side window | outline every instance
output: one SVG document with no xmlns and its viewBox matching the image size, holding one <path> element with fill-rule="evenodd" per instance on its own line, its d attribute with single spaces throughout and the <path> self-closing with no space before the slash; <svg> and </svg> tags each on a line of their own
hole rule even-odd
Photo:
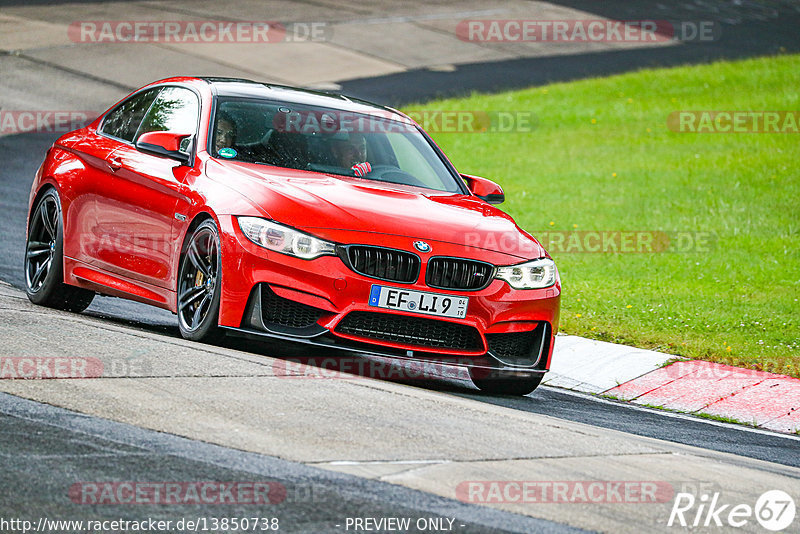
<svg viewBox="0 0 800 534">
<path fill-rule="evenodd" d="M 136 134 L 136 139 L 143 134 L 154 131 L 167 131 L 182 133 L 196 134 L 199 116 L 199 101 L 196 95 L 190 90 L 179 87 L 166 87 L 158 95 L 141 123 Z M 180 148 L 183 152 L 188 149 L 191 139 L 187 138 L 183 142 Z"/>
<path fill-rule="evenodd" d="M 100 130 L 104 134 L 121 139 L 132 143 L 136 132 L 145 114 L 162 88 L 155 88 L 153 89 L 141 92 L 133 96 L 108 113 L 104 121 Z"/>
</svg>

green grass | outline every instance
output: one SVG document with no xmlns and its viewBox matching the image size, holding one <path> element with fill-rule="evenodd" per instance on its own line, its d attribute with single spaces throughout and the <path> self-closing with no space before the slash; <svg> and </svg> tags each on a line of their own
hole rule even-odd
<svg viewBox="0 0 800 534">
<path fill-rule="evenodd" d="M 730 417 L 710 414 L 703 412 L 693 412 L 690 414 L 700 418 L 716 421 L 730 424 L 743 425 L 748 426 L 753 428 L 757 428 L 758 424 L 754 421 L 747 422 L 738 420 Z"/>
<path fill-rule="evenodd" d="M 502 183 L 508 201 L 501 207 L 533 234 L 554 231 L 613 231 L 711 232 L 718 237 L 711 251 L 644 253 L 595 253 L 553 252 L 563 281 L 561 331 L 573 334 L 648 348 L 687 357 L 800 376 L 800 147 L 800 134 L 702 134 L 670 132 L 666 117 L 675 110 L 800 110 L 800 55 L 783 56 L 640 72 L 510 92 L 408 106 L 412 110 L 531 111 L 539 118 L 532 133 L 436 133 L 432 134 L 461 172 L 484 176 Z"/>
</svg>

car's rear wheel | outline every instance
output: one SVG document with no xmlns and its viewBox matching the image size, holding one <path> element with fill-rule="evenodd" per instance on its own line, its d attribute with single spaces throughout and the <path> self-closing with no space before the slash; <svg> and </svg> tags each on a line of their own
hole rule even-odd
<svg viewBox="0 0 800 534">
<path fill-rule="evenodd" d="M 93 291 L 68 285 L 63 282 L 63 220 L 60 199 L 55 189 L 50 189 L 41 196 L 30 215 L 24 263 L 26 293 L 30 301 L 36 304 L 63 310 L 78 312 L 85 310 L 91 303 L 95 295 Z"/>
<path fill-rule="evenodd" d="M 540 384 L 544 375 L 541 373 L 534 373 L 526 371 L 513 371 L 505 369 L 481 367 L 469 367 L 469 373 L 472 381 L 482 392 L 499 395 L 524 396 L 534 391 Z"/>
<path fill-rule="evenodd" d="M 181 262 L 177 287 L 179 329 L 182 336 L 187 339 L 205 342 L 218 342 L 224 335 L 218 326 L 221 286 L 221 260 L 219 234 L 215 223 L 209 219 L 199 225 L 187 241 Z"/>
</svg>

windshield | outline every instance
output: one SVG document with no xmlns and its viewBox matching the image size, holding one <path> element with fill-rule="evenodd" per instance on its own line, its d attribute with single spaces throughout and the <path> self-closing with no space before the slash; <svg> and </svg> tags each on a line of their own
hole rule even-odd
<svg viewBox="0 0 800 534">
<path fill-rule="evenodd" d="M 367 115 L 346 111 L 251 99 L 230 98 L 218 100 L 211 136 L 210 149 L 212 156 L 218 158 L 333 174 L 407 185 L 447 192 L 463 192 L 453 175 L 423 134 L 414 126 L 376 115 Z"/>
</svg>

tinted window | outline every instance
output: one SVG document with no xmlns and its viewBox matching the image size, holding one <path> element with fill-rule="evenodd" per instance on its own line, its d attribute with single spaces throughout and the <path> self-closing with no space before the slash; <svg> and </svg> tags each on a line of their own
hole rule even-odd
<svg viewBox="0 0 800 534">
<path fill-rule="evenodd" d="M 121 104 L 107 115 L 101 128 L 101 132 L 117 138 L 132 142 L 136 132 L 145 114 L 156 97 L 161 88 L 157 88 L 141 92 L 133 96 Z"/>
<path fill-rule="evenodd" d="M 166 87 L 159 94 L 149 109 L 136 134 L 136 139 L 144 133 L 155 131 L 167 131 L 181 133 L 195 134 L 197 129 L 199 114 L 199 100 L 191 90 L 179 87 Z M 187 138 L 180 149 L 185 150 L 191 140 Z"/>
</svg>

